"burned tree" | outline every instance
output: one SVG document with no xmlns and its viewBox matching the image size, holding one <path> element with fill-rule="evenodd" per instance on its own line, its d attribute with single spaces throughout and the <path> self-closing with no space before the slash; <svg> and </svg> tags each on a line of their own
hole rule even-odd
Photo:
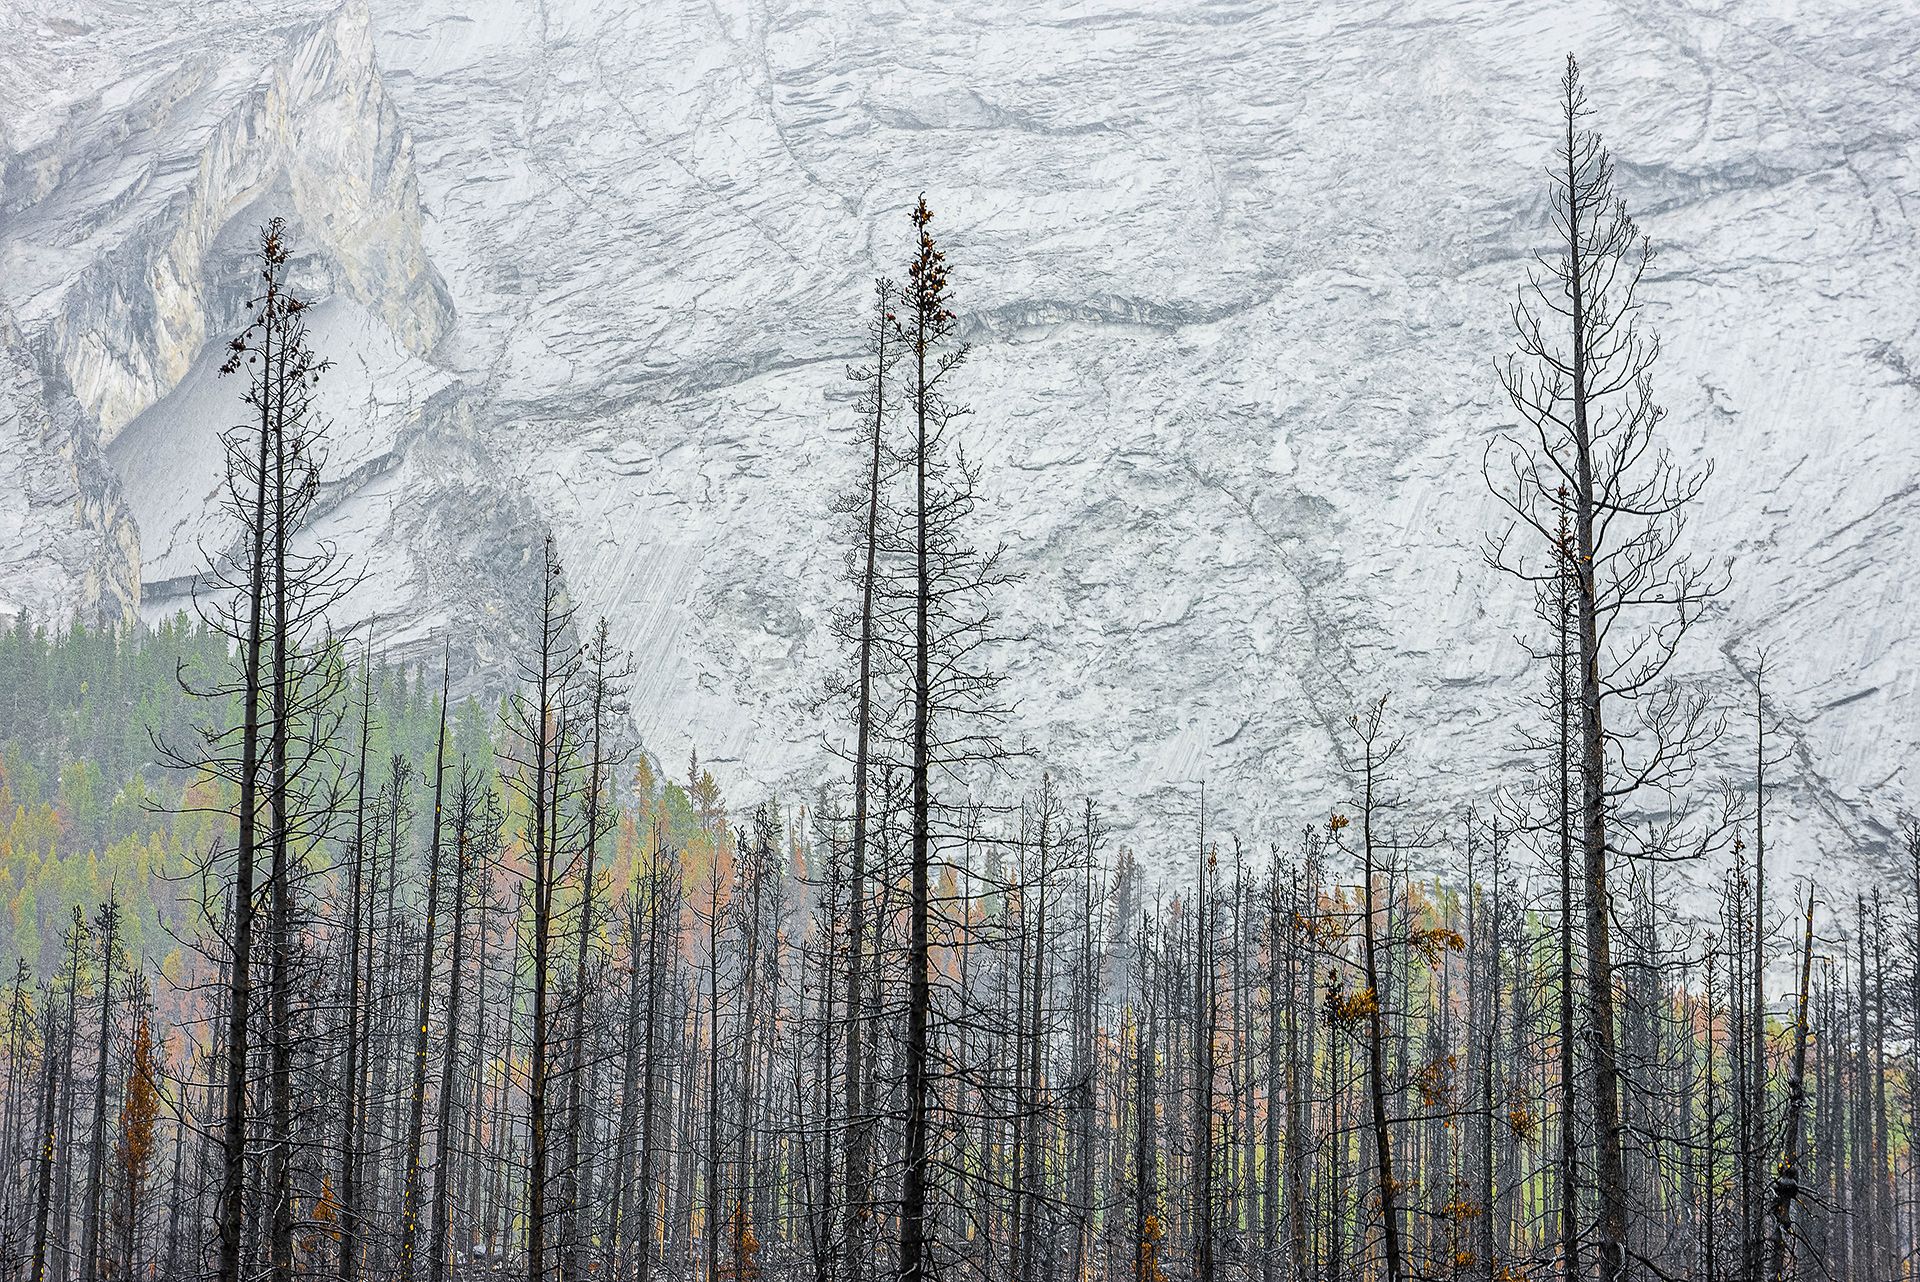
<svg viewBox="0 0 1920 1282">
<path fill-rule="evenodd" d="M 1719 728 L 1702 699 L 1667 679 L 1673 653 L 1725 580 L 1682 552 L 1688 510 L 1701 491 L 1706 475 L 1684 472 L 1657 443 L 1663 410 L 1653 398 L 1652 371 L 1660 345 L 1640 327 L 1640 288 L 1653 251 L 1615 190 L 1612 158 L 1595 130 L 1577 64 L 1570 56 L 1560 83 L 1558 136 L 1548 178 L 1554 245 L 1541 254 L 1511 311 L 1518 350 L 1501 365 L 1502 384 L 1523 426 L 1488 449 L 1488 483 L 1530 537 L 1516 540 L 1511 529 L 1495 541 L 1494 560 L 1534 583 L 1552 581 L 1563 557 L 1571 566 L 1578 830 L 1583 876 L 1586 1016 L 1600 1214 L 1598 1248 L 1601 1282 L 1616 1282 L 1625 1275 L 1631 1198 L 1626 1169 L 1610 884 L 1613 862 L 1632 832 L 1624 814 L 1639 789 L 1684 782 L 1691 760 Z"/>
</svg>

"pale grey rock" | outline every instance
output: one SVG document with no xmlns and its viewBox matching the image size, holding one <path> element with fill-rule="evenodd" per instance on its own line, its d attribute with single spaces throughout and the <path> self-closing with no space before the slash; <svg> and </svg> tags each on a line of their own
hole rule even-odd
<svg viewBox="0 0 1920 1282">
<path fill-rule="evenodd" d="M 1481 540 L 1500 520 L 1479 473 L 1486 442 L 1509 418 L 1494 375 L 1511 295 L 1545 236 L 1543 183 L 1560 58 L 1578 50 L 1628 198 L 1659 248 L 1648 316 L 1667 344 L 1658 380 L 1677 454 L 1717 465 L 1691 540 L 1730 564 L 1735 584 L 1685 657 L 1688 678 L 1744 710 L 1755 656 L 1771 653 L 1768 706 L 1799 762 L 1778 803 L 1781 867 L 1829 872 L 1885 861 L 1893 815 L 1915 802 L 1920 704 L 1911 647 L 1920 612 L 1906 567 L 1920 537 L 1920 316 L 1912 302 L 1920 187 L 1920 31 L 1904 4 L 1373 2 L 1364 4 L 631 4 L 600 0 L 145 5 L 24 1 L 10 13 L 0 265 L 39 377 L 82 410 L 72 429 L 107 446 L 139 529 L 150 613 L 183 601 L 197 547 L 220 533 L 209 499 L 223 386 L 210 372 L 244 295 L 239 249 L 269 208 L 295 218 L 338 369 L 328 388 L 340 477 L 318 524 L 365 568 L 349 612 L 410 654 L 471 629 L 471 680 L 501 675 L 542 534 L 555 533 L 583 611 L 606 613 L 635 657 L 637 730 L 670 763 L 696 742 L 739 796 L 812 778 L 824 759 L 810 696 L 833 657 L 832 494 L 849 465 L 846 383 L 870 278 L 903 259 L 908 204 L 923 189 L 938 211 L 975 353 L 964 378 L 990 494 L 981 537 L 1004 540 L 1025 584 L 1008 602 L 1017 736 L 1078 782 L 1129 801 L 1116 819 L 1139 845 L 1176 850 L 1205 778 L 1220 820 L 1262 846 L 1341 805 L 1344 718 L 1382 691 L 1412 738 L 1401 769 L 1422 813 L 1446 817 L 1517 771 L 1516 729 L 1537 686 L 1514 637 L 1532 627 L 1525 595 L 1484 568 Z M 79 578 L 42 566 L 3 573 L 47 600 L 80 600 Z M 28 542 L 107 528 L 34 500 Z M 1750 729 L 1738 718 L 1701 777 L 1749 771 Z M 34 457 L 10 429 L 4 466 Z"/>
<path fill-rule="evenodd" d="M 4 305 L 0 307 L 0 453 L 0 614 L 10 617 L 23 612 L 43 622 L 96 624 L 130 617 L 139 606 L 138 534 L 88 417 L 71 397 L 50 386 L 40 373 L 40 363 Z"/>
</svg>

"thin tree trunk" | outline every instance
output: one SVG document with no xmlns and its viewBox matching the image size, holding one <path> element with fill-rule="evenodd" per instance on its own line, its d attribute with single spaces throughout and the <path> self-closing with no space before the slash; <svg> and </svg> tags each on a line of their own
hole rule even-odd
<svg viewBox="0 0 1920 1282">
<path fill-rule="evenodd" d="M 339 1163 L 340 1190 L 338 1282 L 353 1282 L 358 1261 L 360 1219 L 359 1188 L 360 1163 L 358 1126 L 363 1106 L 361 1084 L 364 1047 L 361 1020 L 362 993 L 360 964 L 366 847 L 366 772 L 370 733 L 372 692 L 369 652 L 363 652 L 363 698 L 355 786 L 355 812 L 352 861 L 349 876 L 349 927 L 346 960 L 347 979 L 344 1012 L 343 1093 Z"/>
<path fill-rule="evenodd" d="M 1398 1187 L 1391 1151 L 1385 1081 L 1382 981 L 1377 955 L 1374 884 L 1376 867 L 1373 822 L 1376 759 L 1374 736 L 1369 732 L 1365 738 L 1362 816 L 1363 869 L 1362 884 L 1363 963 L 1370 1000 L 1367 1004 L 1368 1089 L 1372 1115 L 1372 1135 L 1381 1206 L 1387 1282 L 1404 1282 L 1406 1271 L 1398 1206 Z"/>
<path fill-rule="evenodd" d="M 929 552 L 929 437 L 930 389 L 927 357 L 937 324 L 934 312 L 941 302 L 934 274 L 938 265 L 926 227 L 931 217 L 923 198 L 914 213 L 919 242 L 916 265 L 913 350 L 915 367 L 913 468 L 915 477 L 915 631 L 912 680 L 911 853 L 908 958 L 908 1022 L 905 1043 L 906 1104 L 898 1282 L 929 1282 L 927 1219 L 930 1171 L 930 926 L 932 673 L 930 615 L 932 585 Z"/>
<path fill-rule="evenodd" d="M 1789 1079 L 1788 1108 L 1782 1158 L 1773 1190 L 1771 1242 L 1769 1275 L 1774 1282 L 1781 1282 L 1785 1275 L 1787 1243 L 1792 1230 L 1791 1220 L 1793 1203 L 1799 1192 L 1799 1164 L 1801 1136 L 1804 1124 L 1806 1047 L 1809 1039 L 1808 1008 L 1814 938 L 1813 932 L 1814 894 L 1809 885 L 1805 920 L 1802 961 L 1797 992 L 1793 1069 Z"/>
<path fill-rule="evenodd" d="M 97 922 L 100 931 L 102 975 L 101 1005 L 96 1060 L 97 1067 L 92 1115 L 83 1230 L 81 1272 L 82 1282 L 95 1282 L 99 1275 L 100 1252 L 99 1229 L 104 1213 L 104 1185 L 109 1058 L 112 1008 L 112 980 L 119 929 L 119 904 L 110 897 L 102 907 Z"/>
<path fill-rule="evenodd" d="M 222 1173 L 218 1205 L 219 1246 L 216 1273 L 218 1282 L 240 1282 L 245 1199 L 245 1151 L 254 910 L 254 868 L 257 846 L 256 825 L 265 570 L 268 478 L 273 419 L 271 398 L 260 397 L 259 450 L 255 491 L 247 518 L 251 534 L 246 635 L 241 658 L 244 683 L 235 862 L 229 907 L 232 931 L 227 1000 L 225 1096 L 222 1121 Z M 265 247 L 266 277 L 260 357 L 271 366 L 277 336 L 272 320 L 278 310 L 280 279 L 273 257 L 275 242 L 270 238 Z"/>
<path fill-rule="evenodd" d="M 414 1279 L 422 1195 L 420 1159 L 424 1126 L 435 955 L 437 944 L 437 912 L 440 890 L 446 736 L 450 670 L 443 654 L 443 674 L 435 752 L 432 817 L 418 994 L 415 1005 L 408 1122 L 404 1153 L 405 1177 L 402 1200 L 400 1258 L 400 1278 L 405 1282 Z M 446 1032 L 450 1052 L 456 1028 L 450 1021 Z M 440 1092 L 445 1101 L 450 1078 L 443 1077 Z M 437 1272 L 428 1276 L 436 1282 Z"/>
<path fill-rule="evenodd" d="M 36 1190 L 29 1272 L 29 1282 L 46 1282 L 49 1227 L 55 1171 L 55 1158 L 57 1138 L 57 1096 L 61 1075 L 58 1067 L 67 1058 L 60 1045 L 60 1031 L 49 1002 L 43 1048 L 42 1085 L 37 1135 L 39 1140 L 36 1161 Z M 71 1032 L 69 1028 L 68 1039 L 70 1049 Z"/>
</svg>

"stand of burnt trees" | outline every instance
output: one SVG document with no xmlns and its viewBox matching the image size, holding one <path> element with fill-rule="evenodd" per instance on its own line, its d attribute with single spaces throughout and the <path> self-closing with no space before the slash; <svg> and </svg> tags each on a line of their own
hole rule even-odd
<svg viewBox="0 0 1920 1282">
<path fill-rule="evenodd" d="M 938 1269 L 985 1278 L 1511 1277 L 1560 1275 L 1566 1201 L 1589 1269 L 1598 1190 L 1557 1186 L 1563 1125 L 1586 1152 L 1592 1122 L 1560 1114 L 1558 890 L 1533 832 L 1490 813 L 1411 835 L 1393 806 L 1353 807 L 1258 855 L 1209 836 L 1188 887 L 1155 890 L 1129 850 L 1104 850 L 1097 816 L 1043 780 L 1016 813 L 953 842 L 930 953 L 936 1062 L 925 1239 Z M 855 1249 L 863 1276 L 894 1277 L 907 1146 L 907 1043 L 887 994 L 911 991 L 911 799 L 900 787 L 878 790 L 867 954 L 870 1072 L 849 1092 L 844 1070 L 850 903 L 843 825 L 820 809 L 757 807 L 732 829 L 708 774 L 666 784 L 637 769 L 593 896 L 606 910 L 580 962 L 584 859 L 553 879 L 543 1190 L 534 1190 L 534 898 L 500 787 L 472 759 L 447 765 L 432 963 L 424 950 L 432 842 L 411 819 L 405 770 L 371 788 L 355 953 L 352 894 L 328 897 L 312 944 L 339 964 L 326 987 L 361 998 L 324 1007 L 292 1055 L 300 1107 L 291 1163 L 293 1268 L 301 1275 L 401 1275 L 454 1276 L 529 1269 L 538 1206 L 550 1276 L 840 1278 L 850 1275 L 841 1193 L 845 1127 L 861 1124 L 872 1167 Z M 1750 934 L 1751 871 L 1731 877 L 1716 921 L 1682 927 L 1655 876 L 1624 886 L 1620 1042 L 1633 1086 L 1624 1161 L 1633 1178 L 1632 1253 L 1671 1276 L 1739 1279 L 1755 1232 L 1764 1276 L 1883 1277 L 1914 1250 L 1913 995 L 1916 898 L 1815 905 L 1795 885 L 1767 948 L 1792 968 L 1794 988 L 1763 1017 L 1760 1073 L 1749 1070 L 1742 967 Z M 71 923 L 59 969 L 42 983 L 20 973 L 4 994 L 0 1217 L 8 1267 L 24 1277 L 198 1277 L 219 1264 L 219 1030 L 212 1003 L 155 1002 L 161 979 L 113 948 L 113 907 Z M 271 1267 L 271 1040 L 259 1038 L 250 1085 L 266 1108 L 248 1120 L 243 1258 Z M 1765 1157 L 1757 1218 L 1743 1200 L 1742 1119 L 1751 1115 Z M 431 972 L 426 1067 L 416 1093 L 418 983 Z M 563 791 L 565 812 L 584 823 L 586 796 Z M 1437 856 L 1458 863 L 1455 876 L 1419 875 Z M 1372 824 L 1372 890 L 1357 874 Z"/>
<path fill-rule="evenodd" d="M 1625 211 L 1570 61 L 1549 187 L 1553 238 L 1513 310 L 1517 352 L 1500 370 L 1522 427 L 1490 452 L 1488 473 L 1515 519 L 1489 556 L 1537 592 L 1535 770 L 1459 816 L 1421 813 L 1396 773 L 1409 736 L 1384 698 L 1357 710 L 1337 751 L 1350 783 L 1296 832 L 1257 848 L 1221 828 L 1197 789 L 1189 828 L 1156 850 L 1114 843 L 1094 798 L 1002 749 L 995 608 L 1010 576 L 974 538 L 982 475 L 968 455 L 955 279 L 924 198 L 913 206 L 904 284 L 880 279 L 870 306 L 845 501 L 844 670 L 828 701 L 849 769 L 813 794 L 733 809 L 697 755 L 672 779 L 629 743 L 621 658 L 605 623 L 584 635 L 552 540 L 528 572 L 514 691 L 494 715 L 455 698 L 451 657 L 425 673 L 379 666 L 325 623 L 348 578 L 303 532 L 320 490 L 325 433 L 286 227 L 262 234 L 257 300 L 229 359 L 249 414 L 226 438 L 233 542 L 210 559 L 205 616 L 229 641 L 223 661 L 179 673 L 205 710 L 201 737 L 157 754 L 217 837 L 191 868 L 190 950 L 164 968 L 127 951 L 118 897 L 70 920 L 51 973 L 15 969 L 0 1026 L 0 1270 L 30 1282 L 136 1279 L 656 1280 L 1322 1282 L 1545 1278 L 1884 1281 L 1911 1273 L 1920 1238 L 1920 823 L 1902 828 L 1910 883 L 1848 900 L 1766 876 L 1773 733 L 1755 666 L 1753 776 L 1715 797 L 1686 796 L 1701 747 L 1739 729 L 1666 672 L 1721 580 L 1686 556 L 1685 516 L 1702 483 L 1664 455 L 1636 292 L 1651 252 Z M 1676 912 L 1677 860 L 1725 870 L 1712 921 Z"/>
</svg>

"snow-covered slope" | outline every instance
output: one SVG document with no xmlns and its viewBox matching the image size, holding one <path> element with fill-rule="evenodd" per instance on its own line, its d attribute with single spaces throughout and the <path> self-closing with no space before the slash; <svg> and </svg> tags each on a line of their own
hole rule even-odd
<svg viewBox="0 0 1920 1282">
<path fill-rule="evenodd" d="M 817 766 L 821 724 L 807 704 L 833 649 L 824 629 L 836 566 L 829 502 L 846 458 L 846 380 L 869 280 L 901 260 L 914 193 L 937 208 L 975 350 L 965 381 L 989 489 L 985 538 L 1004 537 L 1026 583 L 1008 599 L 1019 732 L 1053 764 L 1129 803 L 1142 843 L 1186 822 L 1199 778 L 1244 831 L 1277 836 L 1335 804 L 1344 718 L 1380 691 L 1413 735 L 1404 773 L 1438 807 L 1466 800 L 1510 759 L 1524 699 L 1525 599 L 1483 567 L 1480 542 L 1498 520 L 1479 473 L 1485 442 L 1507 419 L 1491 362 L 1506 349 L 1506 304 L 1544 230 L 1543 182 L 1559 59 L 1577 49 L 1630 201 L 1661 250 L 1650 291 L 1669 435 L 1681 457 L 1718 466 L 1692 538 L 1735 575 L 1688 666 L 1745 709 L 1756 655 L 1771 652 L 1766 704 L 1800 756 L 1785 857 L 1809 866 L 1883 860 L 1893 814 L 1916 799 L 1920 712 L 1911 638 L 1920 616 L 1905 567 L 1920 550 L 1920 310 L 1913 301 L 1920 194 L 1920 31 L 1904 4 L 1376 0 L 1356 4 L 697 3 L 492 0 L 151 4 L 21 0 L 7 15 L 0 265 L 18 337 L 8 426 L 0 468 L 85 467 L 105 450 L 119 476 L 9 500 L 0 601 L 91 606 L 132 596 L 75 548 L 131 549 L 122 509 L 137 523 L 148 612 L 178 607 L 198 542 L 221 536 L 210 498 L 223 394 L 210 366 L 245 297 L 245 237 L 271 211 L 293 217 L 322 309 L 340 480 L 320 524 L 367 569 L 351 607 L 394 647 L 423 649 L 440 627 L 477 628 L 473 680 L 501 668 L 535 547 L 552 530 L 579 596 L 636 655 L 639 732 L 670 761 L 694 742 L 746 793 Z M 1714 767 L 1744 770 L 1751 737 L 1738 721 Z"/>
</svg>

